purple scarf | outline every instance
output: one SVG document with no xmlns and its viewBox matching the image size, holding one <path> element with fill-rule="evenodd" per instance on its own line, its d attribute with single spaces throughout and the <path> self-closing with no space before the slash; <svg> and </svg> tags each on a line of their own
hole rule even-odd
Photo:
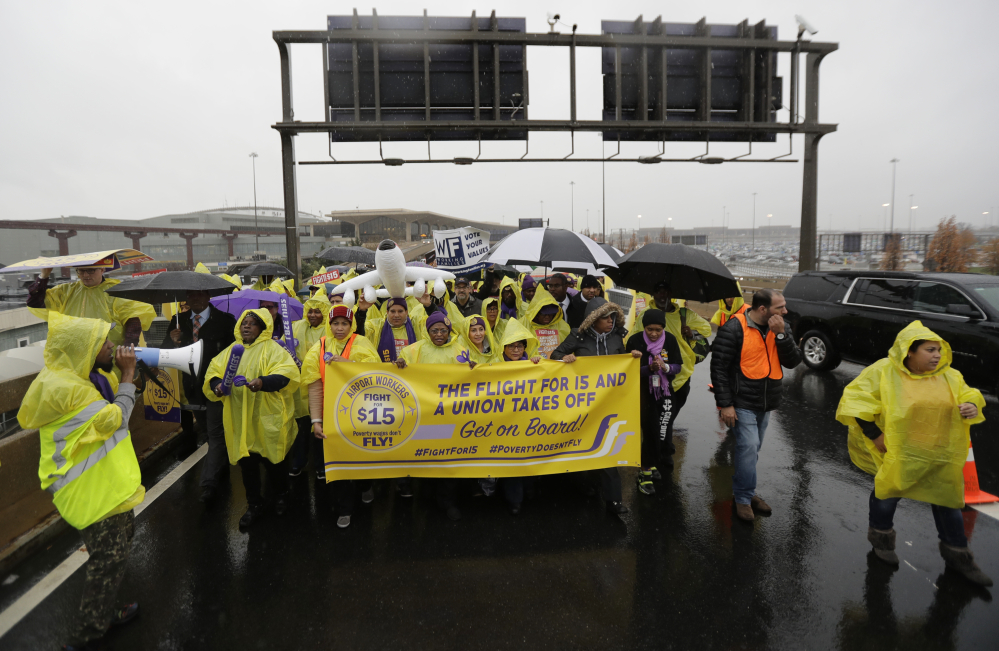
<svg viewBox="0 0 999 651">
<path fill-rule="evenodd" d="M 406 302 L 404 298 L 393 298 L 386 302 L 386 317 L 384 321 L 378 345 L 378 352 L 384 362 L 397 361 L 397 353 L 395 343 L 395 338 L 392 327 L 388 320 L 388 309 L 395 305 L 407 306 Z M 407 314 L 407 318 L 405 324 L 408 342 L 412 344 L 416 342 L 416 336 L 412 323 Z"/>
<path fill-rule="evenodd" d="M 525 352 L 522 357 L 518 360 L 514 360 L 508 357 L 507 356 L 505 352 L 504 351 L 503 356 L 504 361 L 520 361 L 529 360 Z"/>
<path fill-rule="evenodd" d="M 658 386 L 654 384 L 653 377 L 650 373 L 649 386 L 650 393 L 653 397 L 657 401 L 671 395 L 670 390 L 670 378 L 668 372 L 679 366 L 674 364 L 666 364 L 666 369 L 661 369 L 655 373 L 659 380 Z M 643 330 L 643 337 L 647 347 L 650 361 L 657 358 L 661 359 L 661 355 L 665 340 L 665 332 L 661 335 L 657 341 L 651 341 L 646 333 Z M 672 375 L 679 371 L 678 367 Z"/>
<path fill-rule="evenodd" d="M 514 301 L 514 307 L 508 307 L 503 300 L 502 293 L 499 300 L 500 308 L 501 318 L 511 318 L 515 319 L 518 318 L 517 310 L 516 305 L 516 301 Z"/>
<path fill-rule="evenodd" d="M 114 394 L 106 377 L 95 371 L 93 371 L 89 374 L 89 378 L 103 398 L 111 404 L 114 400 Z"/>
</svg>

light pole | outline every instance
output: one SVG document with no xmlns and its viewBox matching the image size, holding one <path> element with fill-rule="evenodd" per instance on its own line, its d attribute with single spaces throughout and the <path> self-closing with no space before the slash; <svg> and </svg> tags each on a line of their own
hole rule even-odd
<svg viewBox="0 0 999 651">
<path fill-rule="evenodd" d="M 891 210 L 891 214 L 890 233 L 893 233 L 894 217 L 895 193 L 895 187 L 896 171 L 897 163 L 900 159 L 894 158 L 890 161 L 893 166 L 892 179 Z"/>
<path fill-rule="evenodd" d="M 887 226 L 887 222 L 888 216 L 887 217 L 888 210 L 888 206 L 891 204 L 885 203 L 881 205 L 885 209 L 884 211 L 883 224 L 882 231 L 886 230 L 885 229 L 885 226 Z"/>
<path fill-rule="evenodd" d="M 574 231 L 574 188 L 575 182 L 571 180 L 570 184 L 571 194 L 571 230 Z"/>
<path fill-rule="evenodd" d="M 672 220 L 672 217 L 668 217 L 668 221 L 669 243 L 672 243 L 672 228 L 671 224 Z"/>
<path fill-rule="evenodd" d="M 259 249 L 259 230 L 257 210 L 257 199 L 255 183 L 255 160 L 258 156 L 254 151 L 248 155 L 250 156 L 253 170 L 253 182 L 254 204 L 254 210 L 255 230 L 258 232 L 255 235 L 255 248 L 254 255 Z"/>
<path fill-rule="evenodd" d="M 751 252 L 755 252 L 755 227 L 756 205 L 756 197 L 757 193 L 752 193 L 753 199 L 753 214 L 752 229 Z"/>
<path fill-rule="evenodd" d="M 911 241 L 913 226 L 913 219 L 912 210 L 918 208 L 918 206 L 913 205 L 913 194 L 908 195 L 910 199 L 909 214 L 909 238 Z"/>
</svg>

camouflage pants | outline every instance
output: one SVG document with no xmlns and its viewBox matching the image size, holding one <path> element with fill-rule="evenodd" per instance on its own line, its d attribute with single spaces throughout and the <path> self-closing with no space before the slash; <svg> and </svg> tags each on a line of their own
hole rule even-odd
<svg viewBox="0 0 999 651">
<path fill-rule="evenodd" d="M 134 533 L 134 512 L 128 512 L 115 515 L 93 524 L 80 531 L 90 556 L 86 566 L 86 578 L 80 605 L 69 639 L 70 645 L 81 645 L 104 636 L 114 614 L 116 594 L 124 574 Z"/>
</svg>

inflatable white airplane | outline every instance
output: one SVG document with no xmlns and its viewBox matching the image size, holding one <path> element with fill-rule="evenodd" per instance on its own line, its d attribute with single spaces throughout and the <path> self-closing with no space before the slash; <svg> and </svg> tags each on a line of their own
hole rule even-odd
<svg viewBox="0 0 999 651">
<path fill-rule="evenodd" d="M 375 270 L 341 283 L 334 289 L 333 294 L 344 294 L 344 304 L 351 309 L 355 304 L 355 290 L 362 290 L 364 300 L 372 304 L 379 298 L 414 296 L 417 300 L 425 294 L 427 281 L 441 280 L 435 283 L 433 294 L 438 298 L 442 298 L 446 290 L 444 281 L 454 279 L 454 274 L 446 271 L 423 267 L 407 267 L 403 253 L 394 241 L 386 239 L 379 244 L 375 254 Z M 414 282 L 413 287 L 406 287 L 406 282 Z M 375 289 L 375 285 L 383 285 L 381 289 Z"/>
</svg>

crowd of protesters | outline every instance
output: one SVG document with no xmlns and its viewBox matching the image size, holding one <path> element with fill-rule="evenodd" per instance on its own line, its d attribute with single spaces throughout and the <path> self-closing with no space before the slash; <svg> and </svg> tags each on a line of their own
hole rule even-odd
<svg viewBox="0 0 999 651">
<path fill-rule="evenodd" d="M 438 299 L 429 289 L 421 298 L 392 297 L 376 304 L 361 299 L 353 310 L 328 286 L 313 286 L 293 327 L 294 355 L 283 345 L 277 298 L 235 317 L 213 307 L 206 293 L 188 292 L 187 310 L 173 317 L 162 348 L 204 343 L 206 365 L 197 376 L 184 376 L 184 395 L 196 409 L 184 412 L 184 429 L 207 436 L 208 448 L 201 475 L 202 502 L 213 503 L 233 464 L 239 466 L 248 504 L 238 526 L 248 529 L 269 512 L 281 516 L 289 510 L 293 478 L 301 475 L 312 455 L 317 479 L 326 482 L 322 447 L 327 366 L 338 363 L 384 363 L 404 369 L 415 364 L 574 363 L 578 358 L 628 354 L 640 360 L 640 396 L 633 409 L 641 425 L 641 466 L 635 477 L 638 493 L 653 496 L 666 468 L 672 467 L 674 425 L 688 398 L 695 365 L 707 358 L 713 322 L 718 328 L 711 350 L 710 377 L 719 419 L 735 439 L 733 488 L 735 516 L 750 523 L 774 510 L 757 492 L 757 464 L 771 412 L 780 406 L 784 368 L 794 368 L 802 361 L 780 291 L 758 289 L 747 304 L 741 295 L 722 301 L 711 323 L 673 298 L 669 284 L 659 283 L 652 295 L 631 295 L 645 304 L 630 315 L 605 296 L 605 280 L 555 273 L 540 281 L 529 275 L 515 278 L 487 272 L 482 281 L 459 276 Z M 40 429 L 42 440 L 41 478 L 63 517 L 82 532 L 93 557 L 73 641 L 81 647 L 101 635 L 108 622 L 119 625 L 135 616 L 137 603 L 114 611 L 112 602 L 133 532 L 132 510 L 144 494 L 126 426 L 134 401 L 135 346 L 154 313 L 150 305 L 107 297 L 101 270 L 80 269 L 78 282 L 49 288 L 47 271 L 30 289 L 28 307 L 51 312 L 45 369 L 32 384 L 18 417 L 23 427 Z M 888 357 L 865 370 L 846 390 L 836 418 L 848 426 L 851 459 L 876 477 L 870 498 L 868 538 L 879 559 L 897 565 L 893 516 L 902 496 L 931 503 L 945 562 L 976 584 L 992 585 L 973 560 L 961 523 L 960 466 L 970 424 L 982 422 L 983 399 L 950 365 L 950 346 L 916 321 L 903 331 Z M 512 515 L 518 515 L 535 484 L 532 478 L 464 480 L 428 479 L 440 509 L 453 521 L 461 520 L 458 497 L 464 485 L 480 496 L 501 492 Z M 340 480 L 329 483 L 338 528 L 348 527 L 357 504 L 374 501 L 372 481 Z M 611 514 L 627 514 L 618 467 L 579 473 L 581 490 L 600 494 Z M 222 381 L 235 346 L 242 348 L 239 370 L 245 382 L 232 390 Z M 411 477 L 391 480 L 400 499 L 414 496 Z M 292 295 L 292 287 L 263 279 L 259 288 Z M 266 499 L 261 475 L 266 473 L 271 495 Z"/>
</svg>

